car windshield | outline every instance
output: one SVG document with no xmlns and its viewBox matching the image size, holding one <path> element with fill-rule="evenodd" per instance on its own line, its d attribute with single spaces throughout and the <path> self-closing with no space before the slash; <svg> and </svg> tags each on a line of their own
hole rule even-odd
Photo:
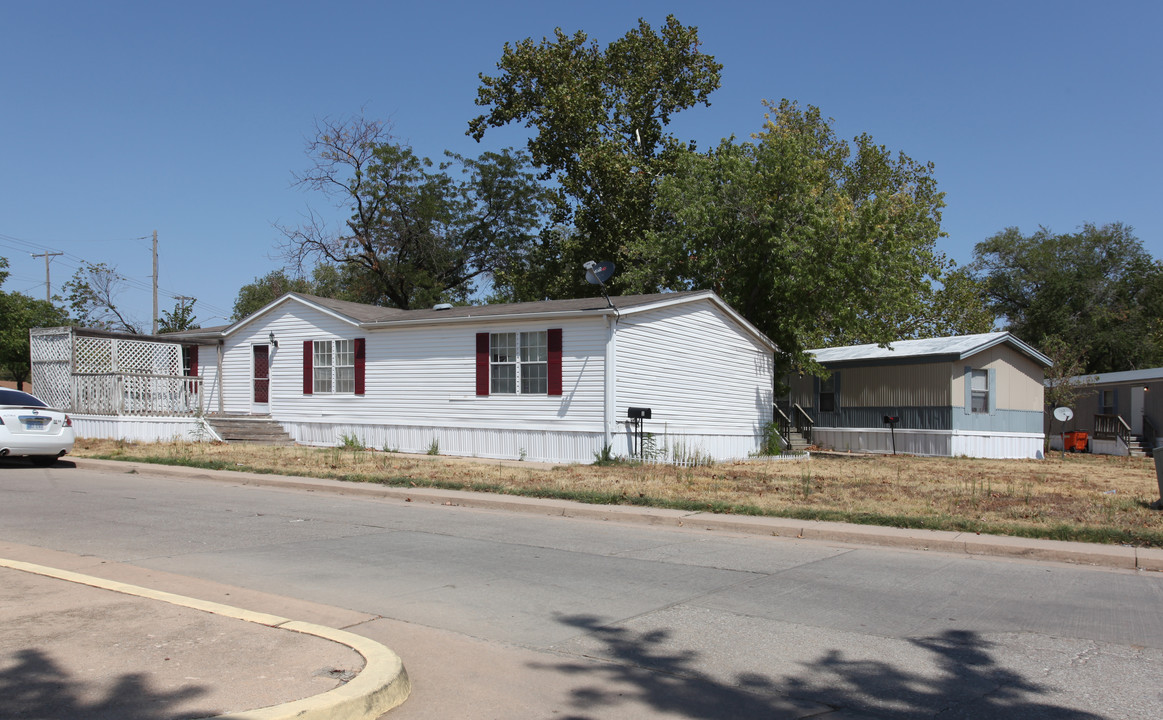
<svg viewBox="0 0 1163 720">
<path fill-rule="evenodd" d="M 5 388 L 0 388 L 0 405 L 7 405 L 47 407 L 45 403 L 30 394 L 17 390 Z"/>
</svg>

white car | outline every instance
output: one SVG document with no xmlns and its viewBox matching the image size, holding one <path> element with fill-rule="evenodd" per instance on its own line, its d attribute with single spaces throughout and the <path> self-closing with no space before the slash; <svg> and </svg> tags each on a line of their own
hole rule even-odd
<svg viewBox="0 0 1163 720">
<path fill-rule="evenodd" d="M 49 466 L 73 448 L 75 437 L 71 419 L 62 411 L 51 408 L 34 396 L 14 389 L 0 388 L 0 456 L 27 456 L 36 465 Z"/>
</svg>

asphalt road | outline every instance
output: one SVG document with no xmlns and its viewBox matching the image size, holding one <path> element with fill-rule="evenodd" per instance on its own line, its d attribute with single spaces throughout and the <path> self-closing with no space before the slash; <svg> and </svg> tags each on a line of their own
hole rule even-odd
<svg viewBox="0 0 1163 720">
<path fill-rule="evenodd" d="M 1163 574 L 853 546 L 501 512 L 73 468 L 41 469 L 7 461 L 0 465 L 0 540 L 73 553 L 366 613 L 382 619 L 356 630 L 390 646 L 402 656 L 415 685 L 412 698 L 389 717 L 619 718 L 864 717 L 923 718 L 1158 718 L 1163 704 Z"/>
</svg>

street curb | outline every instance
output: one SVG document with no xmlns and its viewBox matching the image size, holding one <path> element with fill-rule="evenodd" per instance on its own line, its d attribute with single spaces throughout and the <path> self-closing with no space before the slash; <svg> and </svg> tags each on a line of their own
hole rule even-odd
<svg viewBox="0 0 1163 720">
<path fill-rule="evenodd" d="M 373 720 L 406 700 L 410 692 L 410 680 L 399 656 L 380 643 L 345 631 L 258 612 L 74 572 L 21 561 L 0 558 L 0 567 L 22 571 L 161 602 L 288 631 L 311 635 L 349 647 L 364 657 L 365 665 L 358 675 L 348 682 L 324 693 L 288 703 L 252 710 L 228 713 L 204 720 Z"/>
<path fill-rule="evenodd" d="M 343 495 L 426 502 L 433 504 L 650 525 L 691 528 L 862 545 L 1079 564 L 1131 570 L 1163 571 L 1163 549 L 1108 545 L 960 532 L 890 527 L 772 517 L 721 514 L 621 505 L 593 505 L 572 501 L 474 492 L 413 487 L 408 488 L 316 478 L 152 464 L 138 461 L 115 461 L 69 456 L 78 467 L 228 483 L 336 493 Z"/>
</svg>

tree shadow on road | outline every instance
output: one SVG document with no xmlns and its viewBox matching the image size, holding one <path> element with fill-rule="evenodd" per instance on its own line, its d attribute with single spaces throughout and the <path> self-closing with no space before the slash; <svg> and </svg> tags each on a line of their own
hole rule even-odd
<svg viewBox="0 0 1163 720">
<path fill-rule="evenodd" d="M 802 718 L 810 715 L 828 717 L 829 712 L 843 710 L 845 717 L 893 718 L 904 720 L 927 718 L 987 718 L 1003 720 L 1050 718 L 1057 720 L 1100 720 L 1100 716 L 1051 704 L 1044 698 L 1054 690 L 999 666 L 989 653 L 990 643 L 971 631 L 948 631 L 938 636 L 911 640 L 914 645 L 931 653 L 936 670 L 930 674 L 909 671 L 884 660 L 848 660 L 841 649 L 828 649 L 794 676 L 771 677 L 758 673 L 741 673 L 730 679 L 717 679 L 700 670 L 700 654 L 690 650 L 674 650 L 668 630 L 641 632 L 603 625 L 593 616 L 560 617 L 562 623 L 578 629 L 604 645 L 597 655 L 610 662 L 565 662 L 552 666 L 555 671 L 593 677 L 593 682 L 573 689 L 569 702 L 575 712 L 564 720 L 584 720 L 604 717 L 616 706 L 632 703 L 645 705 L 654 711 L 698 720 L 721 720 L 741 718 Z"/>
<path fill-rule="evenodd" d="M 33 718 L 40 720 L 164 720 L 204 717 L 215 714 L 215 710 L 199 709 L 180 710 L 178 706 L 207 692 L 205 688 L 193 685 L 171 692 L 159 692 L 151 689 L 145 676 L 138 674 L 126 674 L 99 687 L 70 678 L 66 672 L 46 654 L 36 649 L 25 649 L 0 659 L 0 718 Z"/>
</svg>

